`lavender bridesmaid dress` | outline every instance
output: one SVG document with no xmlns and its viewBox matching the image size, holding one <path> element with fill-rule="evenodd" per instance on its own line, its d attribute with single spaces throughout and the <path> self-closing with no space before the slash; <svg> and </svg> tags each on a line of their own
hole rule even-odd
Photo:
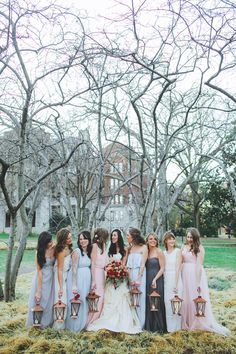
<svg viewBox="0 0 236 354">
<path fill-rule="evenodd" d="M 73 251 L 78 253 L 79 257 L 78 264 L 74 264 L 77 268 L 76 281 L 76 287 L 80 295 L 81 303 L 77 319 L 72 319 L 70 316 L 70 307 L 71 305 L 70 300 L 74 298 L 73 289 L 73 283 L 72 279 L 73 275 L 73 269 L 74 265 L 73 264 L 68 274 L 67 281 L 67 301 L 68 309 L 66 321 L 66 328 L 71 330 L 75 332 L 78 332 L 85 328 L 87 322 L 88 316 L 88 304 L 86 298 L 90 290 L 91 284 L 91 271 L 90 269 L 91 261 L 86 253 L 81 254 L 81 250 L 78 248 Z"/>
<path fill-rule="evenodd" d="M 54 268 L 55 259 L 46 257 L 46 262 L 42 269 L 42 287 L 40 304 L 43 309 L 43 313 L 41 323 L 43 328 L 47 327 L 52 325 L 53 321 L 53 313 L 54 291 L 54 275 L 53 266 Z M 32 285 L 30 294 L 29 298 L 28 309 L 29 307 L 27 320 L 26 322 L 26 326 L 29 327 L 33 325 L 33 316 L 32 309 L 35 305 L 35 295 L 37 287 L 38 281 L 38 275 L 37 271 L 32 281 Z"/>
</svg>

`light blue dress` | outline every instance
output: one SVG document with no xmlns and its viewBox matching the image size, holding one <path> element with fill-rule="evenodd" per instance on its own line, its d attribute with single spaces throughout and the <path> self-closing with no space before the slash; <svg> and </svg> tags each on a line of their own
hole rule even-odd
<svg viewBox="0 0 236 354">
<path fill-rule="evenodd" d="M 43 313 L 41 321 L 41 327 L 44 328 L 52 325 L 53 321 L 53 313 L 54 291 L 54 274 L 53 270 L 55 259 L 46 257 L 46 262 L 43 266 L 42 271 L 42 284 L 40 304 L 43 309 Z M 38 283 L 38 274 L 37 271 L 33 278 L 32 283 L 31 291 L 29 297 L 29 301 L 28 306 L 29 308 L 27 317 L 26 326 L 29 327 L 33 325 L 33 316 L 32 309 L 35 305 L 35 294 L 37 289 Z"/>
<path fill-rule="evenodd" d="M 79 332 L 85 328 L 88 318 L 88 306 L 86 298 L 90 290 L 91 284 L 91 272 L 90 268 L 91 264 L 91 261 L 87 254 L 83 252 L 83 255 L 81 254 L 81 250 L 78 248 L 73 251 L 77 253 L 79 258 L 77 264 L 73 264 L 72 260 L 72 267 L 68 273 L 67 284 L 67 301 L 68 309 L 66 321 L 66 328 L 70 330 L 75 332 Z M 70 312 L 71 305 L 70 300 L 74 298 L 73 289 L 75 285 L 80 295 L 80 299 L 81 303 L 77 319 L 73 319 L 70 317 L 71 311 Z M 72 278 L 75 277 L 75 279 Z"/>
<path fill-rule="evenodd" d="M 146 268 L 144 268 L 144 271 L 142 276 L 139 280 L 140 284 L 139 289 L 142 292 L 140 296 L 140 306 L 135 308 L 137 309 L 136 310 L 140 323 L 142 329 L 144 328 L 145 320 L 146 300 Z M 140 253 L 129 253 L 128 258 L 127 264 L 127 268 L 129 269 L 131 281 L 137 281 L 138 275 L 142 262 L 142 254 Z"/>
</svg>

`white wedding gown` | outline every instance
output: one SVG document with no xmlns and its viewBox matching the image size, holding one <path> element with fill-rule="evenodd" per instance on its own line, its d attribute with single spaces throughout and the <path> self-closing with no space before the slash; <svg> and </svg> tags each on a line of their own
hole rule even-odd
<svg viewBox="0 0 236 354">
<path fill-rule="evenodd" d="M 134 334 L 142 332 L 138 317 L 134 308 L 131 307 L 130 302 L 130 298 L 129 289 L 126 283 L 124 282 L 115 289 L 112 284 L 106 284 L 105 290 L 103 311 L 99 319 L 95 320 L 93 323 L 88 326 L 87 331 L 96 331 L 102 329 L 107 329 L 114 332 L 123 332 L 129 334 Z M 117 254 L 113 256 L 113 260 L 121 260 L 121 254 Z"/>
</svg>

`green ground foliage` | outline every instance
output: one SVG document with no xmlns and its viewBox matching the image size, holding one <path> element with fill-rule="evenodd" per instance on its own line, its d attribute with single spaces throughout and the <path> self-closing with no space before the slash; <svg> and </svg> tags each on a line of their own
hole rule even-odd
<svg viewBox="0 0 236 354">
<path fill-rule="evenodd" d="M 11 303 L 0 302 L 0 354 L 19 354 L 23 353 L 30 354 L 119 354 L 201 354 L 236 354 L 236 273 L 228 270 L 216 269 L 207 269 L 209 282 L 214 284 L 219 282 L 220 286 L 210 289 L 214 313 L 218 322 L 226 326 L 230 329 L 232 334 L 226 338 L 217 334 L 200 331 L 178 331 L 172 334 L 168 334 L 161 336 L 146 332 L 136 335 L 127 335 L 123 333 L 114 333 L 104 330 L 93 333 L 85 331 L 77 334 L 67 331 L 57 331 L 53 329 L 38 330 L 31 328 L 29 329 L 25 328 L 25 324 L 27 312 L 27 301 L 33 273 L 20 275 L 17 284 L 17 298 L 15 302 Z"/>
</svg>

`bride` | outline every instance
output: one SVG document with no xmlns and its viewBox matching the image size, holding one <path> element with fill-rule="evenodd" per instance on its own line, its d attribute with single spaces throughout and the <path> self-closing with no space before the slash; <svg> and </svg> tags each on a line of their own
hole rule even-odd
<svg viewBox="0 0 236 354">
<path fill-rule="evenodd" d="M 130 334 L 135 334 L 141 332 L 141 328 L 139 320 L 136 313 L 135 309 L 131 307 L 130 302 L 130 296 L 128 286 L 126 282 L 122 282 L 121 284 L 115 287 L 112 283 L 107 283 L 105 289 L 104 304 L 102 313 L 99 319 L 98 319 L 88 326 L 87 330 L 92 331 L 96 331 L 100 329 L 107 329 L 114 332 L 124 332 Z M 114 229 L 111 234 L 111 243 L 108 252 L 109 262 L 114 261 L 121 261 L 124 265 L 126 258 L 126 254 L 127 252 L 124 247 L 124 243 L 120 229 Z"/>
</svg>

